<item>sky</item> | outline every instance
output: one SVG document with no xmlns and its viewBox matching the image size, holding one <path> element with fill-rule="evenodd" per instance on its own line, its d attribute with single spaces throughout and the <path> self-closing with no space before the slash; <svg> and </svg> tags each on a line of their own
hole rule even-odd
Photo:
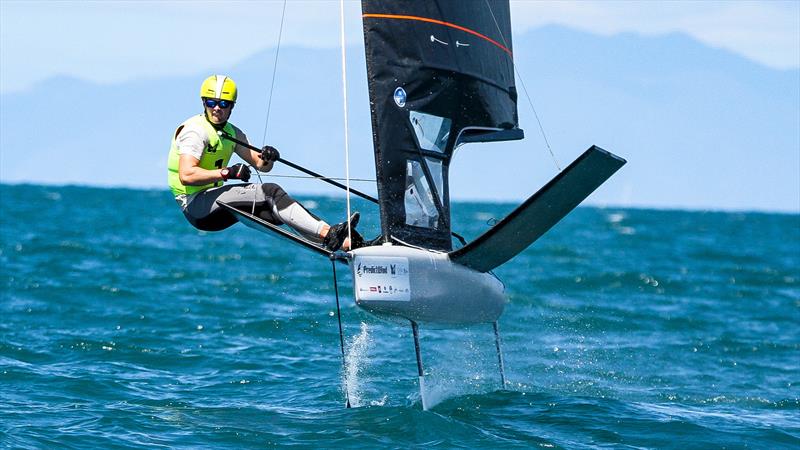
<svg viewBox="0 0 800 450">
<path fill-rule="evenodd" d="M 80 1 L 30 1 L 0 0 L 0 94 L 27 90 L 38 82 L 57 75 L 66 75 L 93 82 L 112 83 L 141 79 L 189 75 L 232 64 L 277 43 L 284 1 Z M 609 35 L 628 32 L 655 35 L 677 32 L 684 33 L 710 46 L 725 49 L 771 68 L 794 69 L 800 67 L 800 1 L 641 1 L 604 1 L 584 2 L 512 1 L 512 19 L 516 34 L 551 23 L 601 35 Z M 291 0 L 286 3 L 282 46 L 339 47 L 339 1 L 313 1 Z M 355 43 L 361 40 L 360 1 L 345 1 L 346 41 Z"/>
<path fill-rule="evenodd" d="M 661 207 L 756 209 L 800 211 L 800 103 L 794 100 L 800 87 L 800 0 L 759 2 L 737 1 L 610 1 L 511 1 L 515 43 L 537 48 L 518 61 L 519 81 L 539 81 L 530 85 L 557 160 L 564 166 L 591 142 L 630 158 L 629 164 L 593 197 L 599 203 Z M 197 78 L 212 72 L 238 70 L 236 80 L 246 86 L 263 88 L 274 61 L 263 59 L 276 47 L 285 4 L 278 87 L 271 130 L 290 130 L 277 124 L 302 101 L 297 92 L 307 93 L 306 102 L 329 97 L 326 93 L 311 94 L 316 84 L 338 93 L 339 1 L 248 1 L 0 1 L 0 109 L 1 161 L 6 180 L 58 183 L 69 182 L 119 186 L 120 179 L 138 180 L 136 186 L 161 186 L 163 165 L 159 137 L 169 135 L 188 107 L 177 99 L 192 100 Z M 81 99 L 66 102 L 76 111 L 90 102 L 99 110 L 108 131 L 126 120 L 146 121 L 135 107 L 107 115 L 115 99 L 133 105 L 138 97 L 168 99 L 165 106 L 152 101 L 143 106 L 156 109 L 152 147 L 152 180 L 144 184 L 141 176 L 114 174 L 114 183 L 79 177 L 80 170 L 48 173 L 45 181 L 31 153 L 11 152 L 37 133 L 9 132 L 53 119 L 70 94 Z M 555 169 L 549 160 L 531 159 L 520 179 L 536 182 L 530 187 L 505 174 L 502 164 L 485 165 L 479 152 L 460 152 L 453 174 L 496 169 L 494 190 L 479 189 L 468 179 L 451 178 L 454 193 L 470 194 L 476 189 L 493 199 L 523 198 L 547 181 Z M 342 121 L 338 107 L 318 108 L 320 122 L 330 126 L 327 142 L 300 142 L 297 134 L 276 132 L 270 135 L 296 156 L 325 146 Z M 344 7 L 350 67 L 364 53 L 359 1 L 346 1 Z M 527 131 L 523 149 L 503 149 L 510 154 L 548 156 L 526 100 L 520 102 L 520 126 Z M 361 147 L 371 149 L 367 101 L 363 99 L 350 107 L 351 142 L 362 138 Z M 261 122 L 265 101 L 254 99 L 237 104 L 237 124 L 249 131 L 267 128 Z M 47 138 L 82 147 L 103 133 L 71 138 L 70 129 L 54 129 Z M 617 108 L 606 122 L 591 117 L 592 108 Z M 311 61 L 297 64 L 298 55 L 312 55 L 327 62 L 324 68 Z M 364 178 L 371 176 L 372 166 L 365 163 Z M 561 42 L 555 54 L 547 42 Z M 287 76 L 300 88 L 288 89 Z M 348 82 L 364 67 L 360 62 Z M 14 125 L 21 117 L 27 118 L 22 127 Z M 562 84 L 546 78 L 555 73 Z M 88 150 L 104 145 L 95 142 Z"/>
</svg>

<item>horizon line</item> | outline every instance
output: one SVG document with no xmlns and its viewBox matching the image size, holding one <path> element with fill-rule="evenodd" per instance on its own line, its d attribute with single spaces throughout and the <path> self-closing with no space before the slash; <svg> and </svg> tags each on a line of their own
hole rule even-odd
<svg viewBox="0 0 800 450">
<path fill-rule="evenodd" d="M 745 214 L 761 214 L 800 215 L 800 204 L 796 210 L 746 207 L 738 208 L 712 207 L 694 207 L 683 205 L 661 205 L 635 204 L 624 205 L 616 203 L 597 203 L 590 202 L 578 204 L 578 207 L 587 207 L 597 209 L 611 209 L 669 211 L 681 212 Z M 170 192 L 169 187 L 122 185 L 95 185 L 78 182 L 56 182 L 52 183 L 28 181 L 12 181 L 0 180 L 0 187 L 13 186 L 17 187 L 26 186 L 31 186 L 47 188 L 76 188 L 106 190 L 113 190 L 117 189 L 141 191 L 162 191 L 169 196 Z M 456 196 L 451 198 L 451 203 L 478 203 L 517 204 L 525 200 L 524 198 L 490 199 L 460 198 Z M 332 194 L 294 191 L 292 195 L 300 197 L 321 197 L 335 199 L 343 199 L 347 197 L 344 193 Z"/>
</svg>

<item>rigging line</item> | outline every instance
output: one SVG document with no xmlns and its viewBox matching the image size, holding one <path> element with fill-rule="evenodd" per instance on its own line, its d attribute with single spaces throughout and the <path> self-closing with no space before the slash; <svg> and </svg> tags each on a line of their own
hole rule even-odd
<svg viewBox="0 0 800 450">
<path fill-rule="evenodd" d="M 252 165 L 249 166 L 253 168 L 253 169 L 259 180 L 259 184 L 263 184 L 263 180 L 262 180 L 260 171 L 255 167 Z M 256 200 L 257 196 L 255 191 L 254 190 L 253 201 L 251 211 L 251 215 L 255 215 Z M 256 188 L 253 189 L 257 189 L 257 186 Z"/>
<path fill-rule="evenodd" d="M 348 238 L 350 241 L 351 251 L 352 249 L 352 236 L 350 222 L 351 215 L 350 188 L 349 146 L 348 125 L 347 90 L 346 61 L 345 31 L 344 10 L 344 0 L 340 0 L 340 35 L 342 62 L 342 77 L 343 99 L 344 131 L 345 160 L 346 180 L 346 186 L 347 222 Z"/>
<path fill-rule="evenodd" d="M 526 97 L 531 108 L 532 109 L 547 148 L 559 172 L 563 171 L 549 143 L 541 121 L 527 89 L 523 78 L 513 58 L 512 59 L 512 66 L 516 74 L 519 79 Z M 484 0 L 489 10 L 497 29 L 501 39 L 504 45 L 508 45 L 491 7 L 488 0 Z"/>
<path fill-rule="evenodd" d="M 287 0 L 284 0 L 277 44 L 272 76 L 271 85 L 269 93 L 267 111 L 264 129 L 262 139 L 262 146 L 266 145 L 266 139 L 267 131 L 271 108 L 271 104 L 274 90 L 274 88 L 279 52 L 280 50 L 282 33 L 284 22 Z"/>
</svg>

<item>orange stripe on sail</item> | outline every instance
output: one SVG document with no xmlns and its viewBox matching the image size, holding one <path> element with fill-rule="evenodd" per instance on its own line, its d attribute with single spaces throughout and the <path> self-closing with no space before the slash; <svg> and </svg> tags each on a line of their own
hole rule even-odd
<svg viewBox="0 0 800 450">
<path fill-rule="evenodd" d="M 508 48 L 494 40 L 482 34 L 468 28 L 451 23 L 434 19 L 424 17 L 404 15 L 382 14 L 363 14 L 362 17 L 365 18 L 392 19 L 409 20 L 413 20 L 437 24 L 449 27 L 463 31 L 485 40 L 493 44 L 505 52 L 510 56 L 513 56 L 511 51 Z"/>
</svg>

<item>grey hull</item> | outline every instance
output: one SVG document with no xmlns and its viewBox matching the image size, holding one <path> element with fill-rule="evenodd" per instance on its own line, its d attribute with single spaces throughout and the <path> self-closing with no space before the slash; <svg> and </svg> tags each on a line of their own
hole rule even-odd
<svg viewBox="0 0 800 450">
<path fill-rule="evenodd" d="M 502 313 L 505 305 L 504 287 L 500 281 L 489 273 L 482 273 L 452 262 L 447 254 L 400 246 L 385 245 L 356 249 L 351 254 L 350 264 L 353 271 L 355 301 L 358 306 L 376 315 L 406 319 L 418 322 L 449 324 L 464 324 L 487 323 L 496 321 Z"/>
</svg>

